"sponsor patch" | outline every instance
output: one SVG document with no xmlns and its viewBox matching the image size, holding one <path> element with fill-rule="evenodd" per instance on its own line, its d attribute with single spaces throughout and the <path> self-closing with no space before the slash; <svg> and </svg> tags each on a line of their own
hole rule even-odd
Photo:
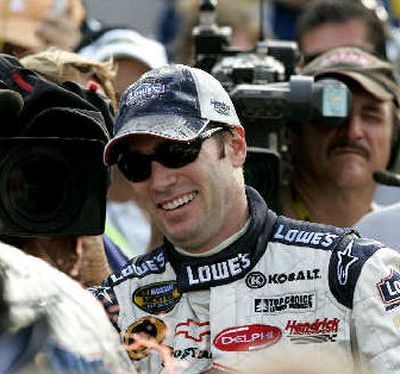
<svg viewBox="0 0 400 374">
<path fill-rule="evenodd" d="M 140 360 L 147 356 L 154 345 L 154 341 L 159 344 L 162 342 L 166 335 L 167 328 L 164 322 L 156 317 L 147 316 L 141 318 L 134 323 L 129 326 L 125 332 L 124 337 L 124 344 L 129 356 L 133 360 Z M 137 334 L 144 339 L 151 339 L 152 344 L 148 345 L 140 344 L 135 343 L 134 335 Z"/>
<path fill-rule="evenodd" d="M 160 282 L 147 285 L 136 290 L 132 296 L 132 301 L 141 309 L 148 313 L 155 314 L 166 313 L 173 309 L 175 305 L 180 301 L 181 294 L 177 287 L 177 281 L 166 282 Z"/>
<path fill-rule="evenodd" d="M 173 356 L 175 359 L 186 360 L 189 358 L 192 359 L 199 359 L 197 360 L 206 359 L 211 359 L 212 355 L 211 351 L 202 349 L 200 349 L 197 347 L 190 347 L 180 350 L 174 350 L 173 352 Z"/>
<path fill-rule="evenodd" d="M 259 298 L 255 299 L 254 306 L 254 311 L 257 313 L 262 313 L 275 314 L 285 312 L 291 312 L 293 311 L 298 312 L 307 311 L 311 311 L 315 310 L 315 293 L 306 293 L 304 294 L 295 294 L 279 296 L 268 298 Z"/>
<path fill-rule="evenodd" d="M 209 265 L 197 266 L 186 266 L 186 270 L 189 282 L 190 285 L 203 284 L 209 283 L 213 281 L 217 281 L 223 279 L 227 279 L 236 276 L 240 274 L 249 267 L 251 263 L 249 258 L 249 254 L 243 254 L 239 253 L 238 255 L 225 261 Z"/>
<path fill-rule="evenodd" d="M 295 229 L 291 229 L 287 227 L 283 224 L 280 224 L 277 229 L 272 238 L 280 242 L 290 244 L 307 245 L 315 247 L 319 247 L 321 246 L 327 248 L 331 246 L 336 238 L 338 238 L 338 235 L 331 233 L 311 231 Z"/>
<path fill-rule="evenodd" d="M 391 268 L 390 274 L 379 282 L 377 284 L 378 289 L 386 310 L 390 310 L 400 305 L 400 273 Z"/>
<path fill-rule="evenodd" d="M 289 320 L 285 328 L 285 332 L 287 333 L 287 336 L 291 342 L 297 344 L 314 343 L 318 343 L 331 342 L 336 341 L 337 334 L 339 327 L 340 320 L 337 318 L 328 319 L 327 317 L 323 319 L 317 319 L 312 322 L 299 322 L 296 320 Z"/>
<path fill-rule="evenodd" d="M 267 277 L 267 284 L 280 284 L 288 282 L 294 282 L 308 280 L 312 280 L 321 279 L 320 269 L 309 269 L 305 270 L 300 270 L 295 272 L 285 273 L 281 273 L 269 274 Z"/>
<path fill-rule="evenodd" d="M 338 255 L 337 274 L 339 284 L 343 286 L 347 283 L 349 270 L 352 265 L 353 264 L 358 261 L 358 257 L 354 256 L 351 252 L 353 247 L 354 241 L 353 239 L 346 247 L 344 251 L 338 251 Z"/>
<path fill-rule="evenodd" d="M 264 287 L 267 281 L 265 276 L 263 273 L 259 272 L 252 272 L 247 275 L 245 280 L 247 287 L 251 288 L 252 289 L 258 289 Z"/>
<path fill-rule="evenodd" d="M 218 349 L 224 351 L 252 351 L 266 348 L 275 344 L 282 338 L 282 332 L 278 327 L 269 325 L 259 324 L 253 324 L 251 325 L 239 326 L 225 329 L 218 333 L 213 342 Z"/>
<path fill-rule="evenodd" d="M 213 108 L 217 113 L 225 116 L 229 116 L 231 111 L 231 107 L 225 103 L 223 102 L 211 99 L 210 102 L 210 103 Z"/>
<path fill-rule="evenodd" d="M 191 319 L 189 319 L 182 323 L 177 323 L 175 330 L 175 336 L 182 335 L 187 339 L 197 342 L 207 341 L 207 338 L 210 334 L 210 326 L 209 322 L 202 322 Z"/>
<path fill-rule="evenodd" d="M 142 83 L 133 91 L 129 92 L 125 100 L 125 105 L 130 106 L 139 102 L 144 101 L 150 98 L 153 98 L 162 94 L 166 92 L 166 88 L 165 84 L 157 83 Z"/>
<path fill-rule="evenodd" d="M 133 278 L 141 278 L 149 274 L 153 273 L 158 274 L 162 273 L 165 269 L 166 260 L 163 251 L 157 252 L 144 256 L 135 263 L 131 263 L 127 265 L 119 271 L 114 273 L 109 276 L 114 286 L 120 283 L 126 279 Z"/>
</svg>

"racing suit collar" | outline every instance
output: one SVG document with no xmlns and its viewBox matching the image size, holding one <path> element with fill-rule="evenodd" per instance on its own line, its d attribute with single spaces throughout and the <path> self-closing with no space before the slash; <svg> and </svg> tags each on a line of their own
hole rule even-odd
<svg viewBox="0 0 400 374">
<path fill-rule="evenodd" d="M 265 251 L 269 235 L 276 220 L 276 214 L 269 210 L 265 202 L 256 190 L 250 187 L 246 187 L 246 192 L 250 215 L 250 222 L 245 233 L 236 240 L 221 251 L 212 255 L 205 257 L 197 257 L 185 255 L 178 252 L 170 242 L 166 241 L 165 246 L 168 258 L 177 275 L 178 285 L 179 289 L 183 292 L 188 291 L 199 290 L 228 283 L 244 277 L 255 265 Z"/>
</svg>

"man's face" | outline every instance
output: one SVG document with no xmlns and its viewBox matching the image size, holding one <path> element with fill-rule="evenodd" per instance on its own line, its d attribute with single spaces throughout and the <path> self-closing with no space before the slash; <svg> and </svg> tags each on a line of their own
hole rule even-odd
<svg viewBox="0 0 400 374">
<path fill-rule="evenodd" d="M 390 156 L 393 122 L 392 102 L 388 101 L 380 101 L 361 89 L 352 89 L 353 95 L 353 105 L 351 117 L 346 123 L 334 128 L 323 127 L 316 124 L 308 124 L 302 127 L 300 131 L 291 134 L 292 139 L 296 179 L 300 179 L 305 183 L 315 183 L 340 188 L 354 187 L 372 183 L 372 173 L 377 170 L 381 170 L 386 168 Z"/>
<path fill-rule="evenodd" d="M 236 230 L 238 218 L 235 214 L 236 203 L 235 198 L 243 182 L 237 177 L 238 169 L 243 164 L 245 156 L 245 144 L 244 139 L 234 140 L 234 136 L 228 133 L 218 135 L 225 137 L 224 149 L 225 157 L 221 157 L 222 147 L 221 140 L 214 136 L 204 141 L 198 157 L 195 161 L 179 168 L 167 168 L 156 161 L 152 161 L 150 178 L 142 182 L 131 183 L 138 201 L 150 214 L 152 221 L 172 243 L 178 247 L 195 252 L 204 251 L 214 247 L 226 237 L 232 235 Z M 129 141 L 129 150 L 149 155 L 154 153 L 154 149 L 165 140 L 146 135 L 140 135 Z"/>
<path fill-rule="evenodd" d="M 307 56 L 317 55 L 330 49 L 342 46 L 357 46 L 362 47 L 368 50 L 372 50 L 372 45 L 368 38 L 365 22 L 361 19 L 356 18 L 343 23 L 331 22 L 319 26 L 305 33 L 300 41 L 301 48 L 304 55 Z"/>
</svg>

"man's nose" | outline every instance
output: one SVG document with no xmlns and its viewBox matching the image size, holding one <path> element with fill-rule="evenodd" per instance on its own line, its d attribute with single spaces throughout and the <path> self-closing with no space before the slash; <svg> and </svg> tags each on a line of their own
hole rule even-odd
<svg viewBox="0 0 400 374">
<path fill-rule="evenodd" d="M 166 167 L 156 161 L 152 161 L 151 166 L 151 174 L 150 179 L 151 187 L 155 190 L 161 192 L 167 189 L 175 183 L 177 178 L 177 174 L 176 169 Z"/>
<path fill-rule="evenodd" d="M 339 126 L 339 131 L 343 132 L 348 138 L 353 139 L 358 139 L 362 137 L 363 135 L 363 124 L 362 120 L 359 115 L 355 114 L 356 115 L 352 114 L 349 119 Z"/>
</svg>

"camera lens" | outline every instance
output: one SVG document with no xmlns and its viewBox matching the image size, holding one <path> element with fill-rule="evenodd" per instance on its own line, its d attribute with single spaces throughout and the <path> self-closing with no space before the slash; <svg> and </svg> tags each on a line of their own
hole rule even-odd
<svg viewBox="0 0 400 374">
<path fill-rule="evenodd" d="M 71 198 L 79 195 L 75 176 L 68 159 L 55 149 L 43 148 L 37 146 L 30 150 L 15 148 L 3 162 L 2 169 L 2 178 L 0 184 L 1 200 L 6 211 L 12 220 L 21 227 L 25 227 L 32 231 L 39 230 L 46 224 L 50 226 L 53 230 L 57 230 L 70 223 L 71 219 L 76 217 L 75 211 L 79 205 Z"/>
</svg>

